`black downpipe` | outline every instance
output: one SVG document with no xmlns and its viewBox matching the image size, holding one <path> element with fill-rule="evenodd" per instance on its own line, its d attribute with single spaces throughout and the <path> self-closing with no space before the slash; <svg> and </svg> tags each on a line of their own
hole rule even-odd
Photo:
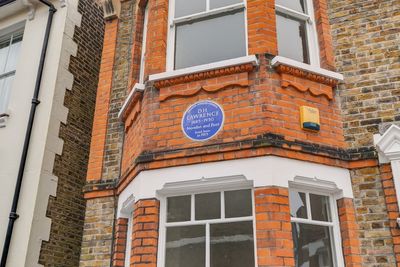
<svg viewBox="0 0 400 267">
<path fill-rule="evenodd" d="M 10 214 L 9 215 L 9 221 L 6 236 L 4 243 L 1 259 L 0 267 L 6 267 L 6 264 L 12 236 L 15 221 L 20 217 L 17 213 L 17 209 L 22 183 L 28 152 L 32 129 L 37 106 L 41 103 L 38 99 L 42 78 L 43 71 L 46 54 L 52 22 L 54 13 L 57 11 L 53 4 L 47 0 L 38 0 L 49 7 L 49 14 L 47 22 L 45 34 L 38 69 L 33 97 L 25 137 L 18 173 L 12 205 Z"/>
</svg>

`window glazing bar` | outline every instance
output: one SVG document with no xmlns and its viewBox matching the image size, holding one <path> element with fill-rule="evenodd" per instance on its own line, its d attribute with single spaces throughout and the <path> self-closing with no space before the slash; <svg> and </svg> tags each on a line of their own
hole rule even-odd
<svg viewBox="0 0 400 267">
<path fill-rule="evenodd" d="M 326 226 L 333 227 L 334 225 L 334 223 L 332 222 L 318 221 L 305 219 L 299 218 L 291 218 L 291 222 L 296 223 L 300 223 L 313 225 L 322 226 Z"/>
<path fill-rule="evenodd" d="M 236 222 L 251 221 L 253 220 L 253 216 L 248 216 L 246 217 L 229 218 L 221 219 L 202 220 L 192 221 L 185 221 L 181 222 L 165 223 L 166 228 L 167 227 L 181 226 L 198 225 L 204 225 L 207 223 L 227 223 Z"/>
<path fill-rule="evenodd" d="M 312 22 L 310 16 L 306 14 L 290 9 L 280 5 L 276 4 L 275 7 L 276 11 L 285 15 L 287 15 L 294 18 L 304 21 L 306 21 L 310 23 Z"/>
</svg>

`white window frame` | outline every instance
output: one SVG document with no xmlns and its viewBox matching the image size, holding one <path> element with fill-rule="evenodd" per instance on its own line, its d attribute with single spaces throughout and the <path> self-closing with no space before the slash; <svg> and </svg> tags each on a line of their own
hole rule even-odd
<svg viewBox="0 0 400 267">
<path fill-rule="evenodd" d="M 314 9 L 313 5 L 312 0 L 304 0 L 305 5 L 306 13 L 302 13 L 292 9 L 283 6 L 278 4 L 275 4 L 276 13 L 281 13 L 305 22 L 306 28 L 307 49 L 310 63 L 308 64 L 318 67 L 320 66 L 320 60 L 318 39 L 318 35 L 316 27 Z M 278 47 L 278 56 L 279 54 L 279 45 Z"/>
<path fill-rule="evenodd" d="M 237 222 L 252 221 L 253 227 L 254 256 L 255 267 L 258 267 L 257 258 L 257 251 L 256 228 L 254 197 L 254 188 L 242 187 L 240 188 L 227 188 L 226 190 L 220 189 L 208 189 L 197 192 L 193 192 L 164 195 L 165 196 L 160 197 L 160 218 L 159 239 L 157 267 L 164 267 L 165 263 L 166 243 L 166 227 L 198 225 L 206 225 L 206 230 L 205 234 L 206 240 L 206 257 L 205 261 L 206 263 L 205 267 L 210 267 L 210 224 L 223 223 L 230 223 Z M 225 214 L 224 191 L 243 190 L 248 190 L 251 189 L 252 214 L 251 216 L 230 218 L 225 218 Z M 195 205 L 194 198 L 196 194 L 215 193 L 221 192 L 221 219 L 195 220 Z M 179 196 L 187 196 L 191 195 L 191 217 L 190 221 L 180 222 L 167 222 L 167 198 Z"/>
<path fill-rule="evenodd" d="M 9 39 L 9 43 L 8 48 L 5 65 L 4 64 L 5 68 L 9 59 L 11 45 L 15 36 L 19 36 L 24 34 L 24 25 L 18 24 L 14 26 L 3 32 L 0 32 L 0 40 L 7 39 Z M 8 77 L 17 75 L 16 74 L 16 69 L 12 70 L 6 72 L 4 68 L 3 70 L 0 70 L 0 81 Z M 5 106 L 2 110 L 0 105 L 0 115 L 3 116 L 7 116 L 8 112 L 8 104 L 12 88 L 11 88 L 9 93 L 8 91 L 8 96 L 5 103 Z M 19 57 L 19 55 L 16 56 Z"/>
<path fill-rule="evenodd" d="M 222 16 L 223 14 L 238 10 L 243 9 L 244 14 L 245 32 L 245 38 L 246 56 L 248 56 L 248 40 L 247 5 L 247 0 L 242 0 L 242 3 L 239 3 L 219 8 L 214 9 L 210 9 L 210 0 L 206 0 L 206 11 L 201 12 L 177 18 L 175 18 L 175 0 L 169 0 L 169 10 L 167 41 L 167 65 L 166 67 L 167 71 L 174 71 L 175 47 L 176 24 L 185 22 L 189 22 L 200 18 L 204 18 L 209 16 L 220 15 Z M 220 61 L 216 61 L 209 64 L 215 63 Z"/>
<path fill-rule="evenodd" d="M 345 267 L 344 263 L 342 250 L 342 246 L 340 226 L 338 211 L 336 200 L 336 194 L 327 190 L 317 190 L 313 188 L 308 188 L 304 186 L 299 186 L 293 185 L 289 187 L 289 191 L 305 193 L 306 197 L 307 219 L 291 217 L 291 223 L 300 223 L 321 226 L 328 226 L 332 228 L 330 239 L 331 239 L 332 255 L 332 259 L 334 267 Z M 311 218 L 311 213 L 310 194 L 314 194 L 318 195 L 327 196 L 329 199 L 329 208 L 331 218 L 331 222 L 313 220 L 307 218 Z M 290 198 L 289 200 L 289 206 L 290 204 Z"/>
</svg>

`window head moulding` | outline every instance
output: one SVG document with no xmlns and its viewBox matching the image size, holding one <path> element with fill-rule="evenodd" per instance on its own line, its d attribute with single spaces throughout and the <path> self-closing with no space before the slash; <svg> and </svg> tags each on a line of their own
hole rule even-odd
<svg viewBox="0 0 400 267">
<path fill-rule="evenodd" d="M 333 194 L 338 199 L 342 197 L 343 193 L 342 191 L 334 182 L 321 179 L 320 179 L 316 177 L 313 178 L 301 176 L 296 176 L 293 181 L 289 181 L 289 185 L 291 188 L 300 189 L 309 189 L 324 192 L 329 194 Z"/>
</svg>

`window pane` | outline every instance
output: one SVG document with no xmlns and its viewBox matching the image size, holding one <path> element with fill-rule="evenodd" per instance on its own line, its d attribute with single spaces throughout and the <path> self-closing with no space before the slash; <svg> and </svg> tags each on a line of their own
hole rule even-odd
<svg viewBox="0 0 400 267">
<path fill-rule="evenodd" d="M 306 194 L 301 192 L 291 191 L 290 189 L 289 193 L 290 205 L 290 211 L 291 217 L 300 218 L 307 218 L 307 213 L 306 198 Z"/>
<path fill-rule="evenodd" d="M 332 256 L 331 233 L 330 234 L 331 229 L 329 227 L 303 224 L 296 223 L 292 223 L 292 230 L 295 254 L 296 266 L 320 267 L 322 266 L 326 267 L 333 266 Z"/>
<path fill-rule="evenodd" d="M 195 195 L 195 219 L 197 220 L 214 219 L 221 218 L 221 199 L 220 201 L 221 193 L 219 192 L 215 193 L 213 193 L 201 194 Z"/>
<path fill-rule="evenodd" d="M 201 12 L 206 10 L 206 0 L 175 0 L 175 18 L 176 18 L 193 14 Z"/>
<path fill-rule="evenodd" d="M 288 8 L 302 13 L 306 13 L 304 0 L 275 0 L 276 5 L 277 4 Z"/>
<path fill-rule="evenodd" d="M 242 0 L 210 0 L 210 9 L 213 9 L 227 6 L 243 2 Z"/>
<path fill-rule="evenodd" d="M 190 195 L 188 196 L 169 197 L 167 200 L 167 222 L 169 222 L 190 221 L 191 217 L 191 197 Z"/>
<path fill-rule="evenodd" d="M 306 63 L 309 63 L 307 43 L 306 36 L 306 31 L 305 22 L 294 19 L 287 17 L 282 16 L 281 14 L 277 14 L 277 27 L 278 47 L 279 55 L 282 56 Z"/>
<path fill-rule="evenodd" d="M 254 266 L 254 252 L 253 229 L 253 224 L 252 220 L 247 222 L 228 223 L 218 224 L 210 224 L 210 267 L 235 267 Z"/>
<path fill-rule="evenodd" d="M 244 13 L 242 11 L 237 13 L 195 22 L 191 24 L 180 25 L 176 27 L 175 60 L 175 68 L 177 69 L 224 60 L 247 55 L 246 54 L 245 29 L 244 24 Z"/>
<path fill-rule="evenodd" d="M 325 221 L 331 221 L 330 211 L 329 204 L 329 197 L 320 195 L 310 194 L 310 202 L 311 208 L 312 220 Z"/>
<path fill-rule="evenodd" d="M 165 267 L 205 267 L 205 225 L 196 225 L 194 226 L 172 227 L 167 227 L 166 238 L 166 250 Z"/>
<path fill-rule="evenodd" d="M 20 49 L 21 45 L 22 37 L 22 35 L 15 35 L 13 39 L 12 45 L 11 45 L 9 54 L 7 62 L 6 71 L 7 72 L 14 70 L 16 70 L 16 66 Z"/>
<path fill-rule="evenodd" d="M 5 113 L 7 110 L 8 103 L 11 91 L 11 87 L 14 79 L 14 75 L 10 76 L 9 76 L 0 80 L 0 114 Z"/>
<path fill-rule="evenodd" d="M 249 189 L 250 190 L 246 190 L 228 191 L 224 192 L 225 198 L 225 217 L 227 218 L 238 217 L 251 216 L 252 214 L 252 205 L 251 190 Z"/>
</svg>

